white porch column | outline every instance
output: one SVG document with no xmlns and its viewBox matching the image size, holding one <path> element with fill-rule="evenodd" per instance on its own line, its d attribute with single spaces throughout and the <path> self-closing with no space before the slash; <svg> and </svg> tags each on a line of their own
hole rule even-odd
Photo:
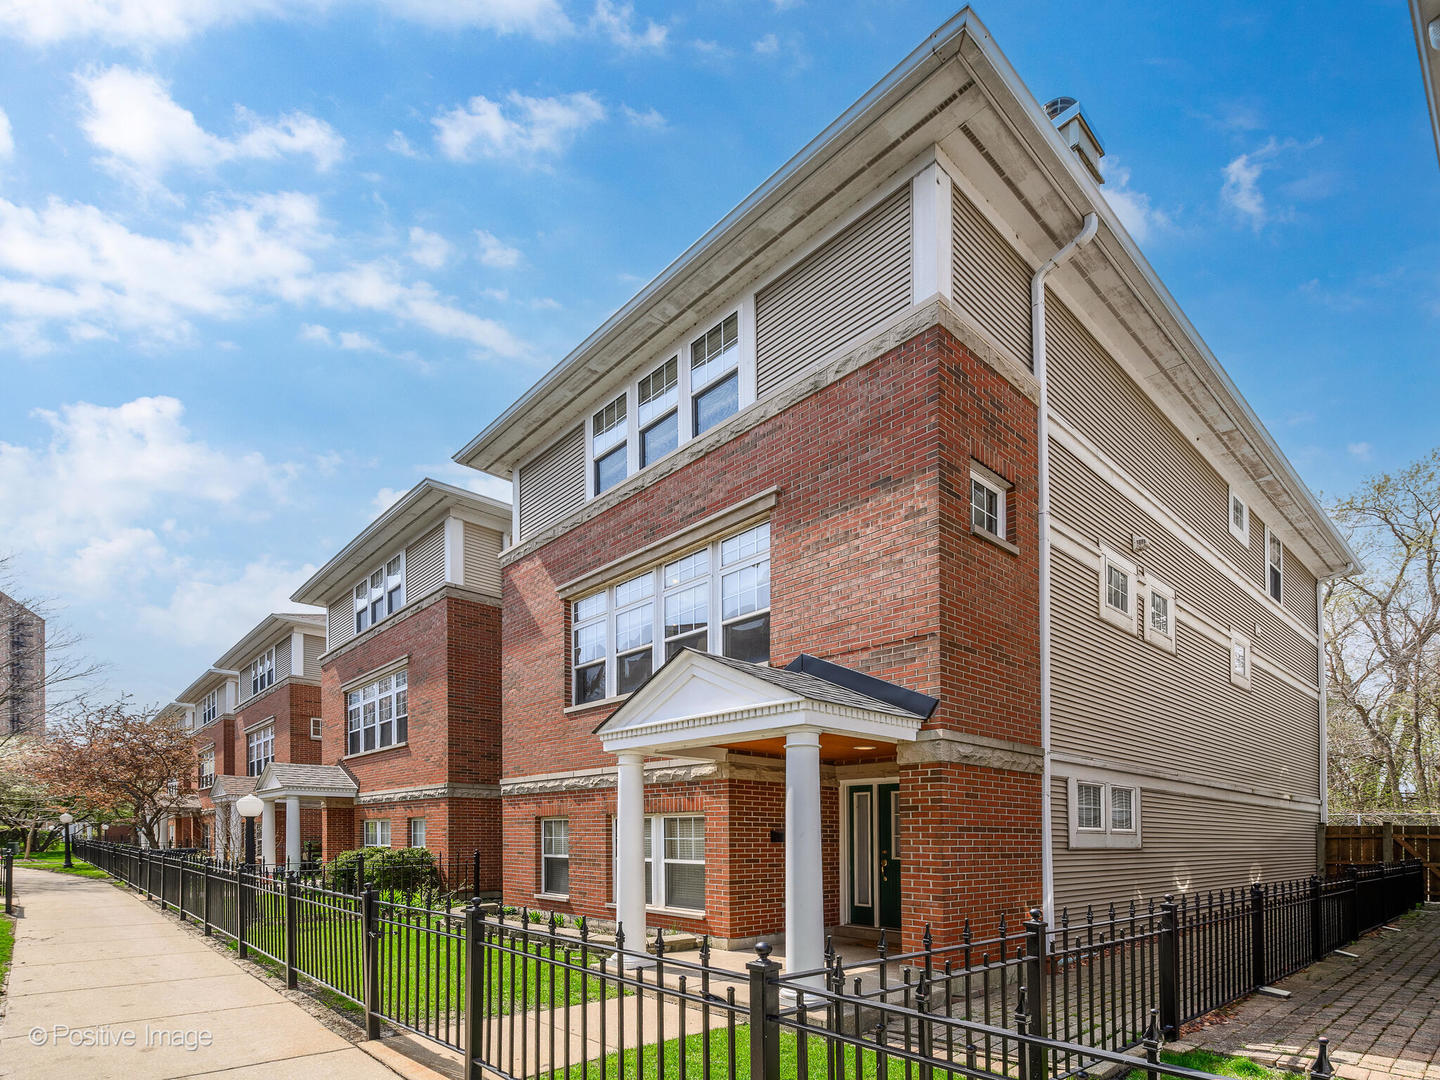
<svg viewBox="0 0 1440 1080">
<path fill-rule="evenodd" d="M 264 799 L 261 817 L 261 858 L 266 866 L 273 867 L 276 863 L 276 826 L 275 803 L 274 799 Z"/>
<path fill-rule="evenodd" d="M 616 899 L 617 921 L 624 929 L 626 950 L 643 953 L 646 924 L 644 844 L 644 756 L 638 753 L 619 753 L 617 757 L 617 850 Z M 635 966 L 635 961 L 627 957 L 626 966 Z"/>
<path fill-rule="evenodd" d="M 161 850 L 168 850 L 171 846 L 170 826 L 171 818 L 168 814 L 160 818 L 157 831 L 158 833 L 158 845 Z"/>
<path fill-rule="evenodd" d="M 298 796 L 288 796 L 286 800 L 286 811 L 287 815 L 286 830 L 286 863 L 288 869 L 298 869 L 301 861 L 300 810 L 300 800 Z"/>
<path fill-rule="evenodd" d="M 824 935 L 823 876 L 821 851 L 820 734 L 812 728 L 789 731 L 786 736 L 785 808 L 785 968 L 789 972 L 821 968 L 824 961 Z"/>
</svg>

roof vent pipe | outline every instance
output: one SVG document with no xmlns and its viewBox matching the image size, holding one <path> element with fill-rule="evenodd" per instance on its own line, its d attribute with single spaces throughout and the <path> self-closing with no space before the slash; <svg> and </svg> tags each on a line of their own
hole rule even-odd
<svg viewBox="0 0 1440 1080">
<path fill-rule="evenodd" d="M 1063 138 L 1081 161 L 1097 184 L 1103 184 L 1104 180 L 1099 168 L 1099 161 L 1105 152 L 1077 99 L 1067 96 L 1061 96 L 1053 99 L 1044 106 L 1046 113 Z"/>
</svg>

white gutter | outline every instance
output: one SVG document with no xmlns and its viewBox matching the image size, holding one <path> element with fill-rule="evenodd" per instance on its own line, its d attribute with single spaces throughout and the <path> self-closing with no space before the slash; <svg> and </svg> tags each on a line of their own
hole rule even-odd
<svg viewBox="0 0 1440 1080">
<path fill-rule="evenodd" d="M 1047 919 L 1055 919 L 1051 791 L 1052 781 L 1051 748 L 1050 505 L 1050 489 L 1048 439 L 1048 390 L 1046 370 L 1045 278 L 1095 236 L 1098 226 L 1097 213 L 1090 212 L 1085 215 L 1081 231 L 1036 271 L 1031 280 L 1032 346 L 1032 371 L 1038 383 L 1037 456 L 1037 509 L 1039 573 L 1038 605 L 1039 609 L 1040 695 L 1041 742 L 1043 757 L 1041 802 L 1043 910 Z"/>
</svg>

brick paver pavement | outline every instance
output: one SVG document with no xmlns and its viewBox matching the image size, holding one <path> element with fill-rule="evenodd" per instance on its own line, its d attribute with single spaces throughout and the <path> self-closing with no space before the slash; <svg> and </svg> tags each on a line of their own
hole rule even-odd
<svg viewBox="0 0 1440 1080">
<path fill-rule="evenodd" d="M 1379 1080 L 1390 1077 L 1440 1079 L 1440 906 L 1430 906 L 1397 920 L 1400 932 L 1379 930 L 1346 949 L 1358 955 L 1358 960 L 1334 955 L 1277 984 L 1292 994 L 1287 1000 L 1255 994 L 1230 1010 L 1223 1021 L 1184 1036 L 1186 1042 L 1205 1049 L 1248 1057 L 1263 1064 L 1294 1069 L 1308 1068 L 1314 1057 L 1318 1035 L 1328 1035 L 1337 1075 L 1352 1080 Z"/>
</svg>

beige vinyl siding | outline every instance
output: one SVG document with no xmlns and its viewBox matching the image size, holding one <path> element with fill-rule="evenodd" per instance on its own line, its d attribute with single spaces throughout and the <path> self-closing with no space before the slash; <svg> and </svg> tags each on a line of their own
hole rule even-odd
<svg viewBox="0 0 1440 1080">
<path fill-rule="evenodd" d="M 1030 364 L 1031 338 L 1030 282 L 1033 272 L 1028 263 L 957 187 L 952 196 L 952 292 L 954 301 L 972 319 L 1027 368 Z"/>
<path fill-rule="evenodd" d="M 1142 779 L 1140 812 L 1142 847 L 1138 850 L 1090 849 L 1075 850 L 1068 848 L 1068 784 L 1058 765 L 1051 792 L 1056 908 L 1070 908 L 1072 927 L 1087 906 L 1163 899 L 1166 894 L 1202 894 L 1210 890 L 1247 889 L 1251 881 L 1275 882 L 1307 877 L 1315 872 L 1318 809 L 1310 807 L 1258 806 L 1145 787 Z"/>
<path fill-rule="evenodd" d="M 1052 746 L 1055 753 L 1096 758 L 1139 773 L 1155 767 L 1270 794 L 1319 798 L 1318 703 L 1260 666 L 1253 667 L 1251 690 L 1241 690 L 1230 682 L 1228 646 L 1177 620 L 1177 651 L 1172 655 L 1098 617 L 1098 572 L 1095 565 L 1083 565 L 1059 549 L 1053 560 Z"/>
<path fill-rule="evenodd" d="M 1258 651 L 1280 663 L 1291 675 L 1313 686 L 1317 681 L 1318 649 L 1291 625 L 1278 619 L 1274 604 L 1263 595 L 1249 592 L 1226 576 L 1099 477 L 1065 447 L 1051 441 L 1052 503 L 1056 520 L 1074 529 L 1092 543 L 1103 542 L 1123 553 L 1129 553 L 1133 535 L 1145 536 L 1151 543 L 1140 559 L 1146 569 L 1177 590 L 1179 605 L 1201 611 L 1224 627 L 1236 629 L 1251 637 Z M 1098 603 L 1098 593 L 1092 589 L 1091 612 Z M 1263 531 L 1255 543 L 1263 547 Z"/>
<path fill-rule="evenodd" d="M 442 522 L 419 540 L 407 546 L 405 554 L 405 597 L 407 605 L 430 593 L 443 582 L 445 569 L 444 527 Z"/>
<path fill-rule="evenodd" d="M 1059 300 L 1050 295 L 1047 301 L 1047 371 L 1051 408 L 1169 509 L 1219 555 L 1263 584 L 1263 529 L 1257 519 L 1251 522 L 1247 549 L 1230 534 L 1228 523 L 1229 485 L 1156 407 Z"/>
<path fill-rule="evenodd" d="M 327 607 L 328 631 L 328 648 L 335 648 L 350 640 L 354 635 L 354 602 L 353 595 L 348 589 L 345 594 Z"/>
<path fill-rule="evenodd" d="M 910 188 L 908 184 L 757 294 L 755 303 L 757 390 L 761 397 L 826 354 L 908 307 L 911 297 L 911 249 Z"/>
<path fill-rule="evenodd" d="M 304 653 L 303 658 L 305 675 L 311 677 L 318 677 L 321 673 L 319 658 L 325 650 L 325 638 L 316 635 L 306 634 L 303 638 Z"/>
<path fill-rule="evenodd" d="M 1287 546 L 1283 555 L 1282 578 L 1282 603 L 1285 609 L 1313 631 L 1317 631 L 1317 611 L 1316 600 L 1318 583 L 1316 576 L 1310 573 Z"/>
<path fill-rule="evenodd" d="M 586 488 L 584 427 L 576 428 L 518 471 L 519 539 L 528 538 L 580 506 L 584 501 Z"/>
<path fill-rule="evenodd" d="M 1265 543 L 1265 533 L 1266 523 L 1252 509 L 1249 513 L 1249 547 L 1240 549 L 1245 557 L 1241 559 L 1241 567 L 1246 576 L 1263 591 L 1267 589 L 1267 573 Z"/>
<path fill-rule="evenodd" d="M 288 677 L 292 672 L 291 640 L 287 638 L 275 644 L 275 678 L 277 682 L 281 679 Z"/>
<path fill-rule="evenodd" d="M 470 522 L 465 522 L 463 528 L 463 559 L 465 586 L 498 596 L 501 591 L 501 574 L 498 558 L 502 540 L 501 533 Z"/>
</svg>

